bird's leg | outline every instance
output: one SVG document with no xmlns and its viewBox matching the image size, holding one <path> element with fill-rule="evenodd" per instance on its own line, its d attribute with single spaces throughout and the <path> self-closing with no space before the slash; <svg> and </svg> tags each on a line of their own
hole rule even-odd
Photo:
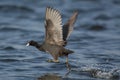
<svg viewBox="0 0 120 80">
<path fill-rule="evenodd" d="M 53 59 L 48 60 L 48 62 L 50 62 L 59 63 L 58 56 L 59 55 L 54 55 L 56 54 L 52 55 Z"/>
<path fill-rule="evenodd" d="M 68 56 L 66 56 L 66 64 L 68 64 Z"/>
<path fill-rule="evenodd" d="M 59 63 L 58 56 L 59 55 L 55 55 L 54 54 L 53 59 L 54 57 L 53 62 L 58 63 Z"/>
<path fill-rule="evenodd" d="M 68 54 L 66 57 L 66 66 L 68 70 L 68 71 L 65 75 L 65 77 L 67 77 L 71 71 L 71 68 L 68 62 Z"/>
<path fill-rule="evenodd" d="M 58 56 L 57 54 L 51 54 L 53 58 L 54 59 L 50 59 L 46 61 L 49 62 L 59 63 Z"/>
<path fill-rule="evenodd" d="M 71 68 L 68 62 L 68 54 L 66 57 L 66 66 L 70 72 Z"/>
<path fill-rule="evenodd" d="M 50 62 L 59 63 L 59 60 L 52 59 L 48 59 L 50 60 L 47 60 L 47 62 Z"/>
<path fill-rule="evenodd" d="M 59 63 L 59 62 L 58 58 L 56 61 L 54 58 L 53 62 L 58 63 Z"/>
<path fill-rule="evenodd" d="M 48 59 L 47 62 L 53 62 L 53 60 L 52 59 Z"/>
</svg>

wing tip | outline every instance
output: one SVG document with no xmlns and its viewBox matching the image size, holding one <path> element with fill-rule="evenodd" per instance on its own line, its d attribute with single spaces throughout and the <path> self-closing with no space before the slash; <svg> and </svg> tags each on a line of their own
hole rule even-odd
<svg viewBox="0 0 120 80">
<path fill-rule="evenodd" d="M 58 12 L 60 15 L 60 11 L 50 6 L 48 6 L 47 5 L 46 10 L 49 9 L 47 10 L 52 10 Z"/>
<path fill-rule="evenodd" d="M 48 19 L 52 20 L 55 24 L 60 23 L 62 26 L 62 19 L 60 11 L 52 7 L 48 6 L 47 5 L 46 12 L 46 21 Z"/>
</svg>

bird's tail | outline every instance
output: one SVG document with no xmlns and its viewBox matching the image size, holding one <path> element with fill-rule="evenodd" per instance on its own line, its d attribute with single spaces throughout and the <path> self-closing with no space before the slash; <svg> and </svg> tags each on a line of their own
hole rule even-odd
<svg viewBox="0 0 120 80">
<path fill-rule="evenodd" d="M 74 51 L 68 49 L 64 49 L 66 50 L 62 53 L 66 56 L 68 56 L 70 54 L 74 53 Z"/>
</svg>

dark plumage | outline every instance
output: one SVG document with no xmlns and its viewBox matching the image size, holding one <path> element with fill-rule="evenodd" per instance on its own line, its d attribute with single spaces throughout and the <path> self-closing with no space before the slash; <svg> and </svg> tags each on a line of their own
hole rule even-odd
<svg viewBox="0 0 120 80">
<path fill-rule="evenodd" d="M 70 18 L 65 25 L 64 24 L 62 28 L 62 20 L 60 12 L 58 10 L 48 7 L 46 8 L 45 23 L 45 41 L 41 44 L 37 43 L 37 42 L 32 40 L 28 42 L 27 46 L 29 45 L 34 46 L 41 51 L 50 53 L 52 55 L 53 59 L 53 60 L 50 61 L 55 62 L 59 62 L 58 57 L 62 56 L 66 56 L 66 57 L 70 54 L 74 52 L 72 51 L 64 48 L 64 47 L 67 43 L 67 39 L 69 36 L 73 29 L 73 24 L 75 23 L 78 13 L 79 12 L 75 12 Z M 67 57 L 67 61 L 68 63 L 68 59 Z"/>
</svg>

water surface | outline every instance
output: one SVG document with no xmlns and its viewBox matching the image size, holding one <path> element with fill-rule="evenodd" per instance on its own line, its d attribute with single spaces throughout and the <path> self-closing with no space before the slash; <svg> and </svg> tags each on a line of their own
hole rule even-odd
<svg viewBox="0 0 120 80">
<path fill-rule="evenodd" d="M 52 80 L 56 79 L 57 80 L 113 80 L 119 80 L 120 78 L 120 1 L 118 0 L 0 0 L 0 56 L 0 80 L 44 80 L 47 78 Z M 71 67 L 71 71 L 69 73 L 68 71 L 65 64 L 65 58 L 60 58 L 61 63 L 49 63 L 45 61 L 50 58 L 51 58 L 51 56 L 42 52 L 38 51 L 36 48 L 32 47 L 27 47 L 25 46 L 28 40 L 35 40 L 41 43 L 44 39 L 44 22 L 45 10 L 47 6 L 51 6 L 57 9 L 61 12 L 63 19 L 63 25 L 76 9 L 77 10 L 79 11 L 79 15 L 77 21 L 76 21 L 74 30 L 68 41 L 68 45 L 66 47 L 74 51 L 75 53 L 69 56 L 69 63 Z"/>
</svg>

